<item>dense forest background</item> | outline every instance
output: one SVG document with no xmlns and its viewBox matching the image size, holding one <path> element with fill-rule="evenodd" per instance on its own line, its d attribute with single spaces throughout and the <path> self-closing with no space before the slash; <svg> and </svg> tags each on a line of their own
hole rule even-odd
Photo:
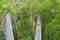
<svg viewBox="0 0 60 40">
<path fill-rule="evenodd" d="M 5 1 L 1 0 L 0 1 L 0 40 L 6 40 L 6 18 L 5 20 L 6 16 L 5 18 L 6 14 L 5 10 L 6 12 L 6 9 L 9 13 L 10 11 L 11 17 L 13 30 L 14 38 L 15 40 L 19 39 L 17 40 L 34 40 L 35 39 L 35 35 L 36 31 L 35 33 L 36 27 L 36 23 L 37 19 L 36 18 L 36 14 L 40 16 L 41 22 L 42 27 L 41 25 L 42 33 L 42 40 L 60 40 L 60 0 L 3 0 Z M 16 2 L 18 2 L 18 3 L 15 7 L 14 5 L 15 5 Z M 14 7 L 12 9 L 12 6 L 14 6 Z"/>
</svg>

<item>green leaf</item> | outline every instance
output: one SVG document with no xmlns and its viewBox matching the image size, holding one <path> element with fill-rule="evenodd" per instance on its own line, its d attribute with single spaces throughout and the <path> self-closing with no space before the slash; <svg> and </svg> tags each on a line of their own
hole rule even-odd
<svg viewBox="0 0 60 40">
<path fill-rule="evenodd" d="M 2 10 L 1 12 L 0 10 L 0 14 L 3 14 Z"/>
</svg>

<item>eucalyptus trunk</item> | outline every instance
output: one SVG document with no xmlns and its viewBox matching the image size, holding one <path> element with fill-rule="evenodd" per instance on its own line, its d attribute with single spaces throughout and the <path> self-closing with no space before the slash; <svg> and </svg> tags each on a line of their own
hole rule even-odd
<svg viewBox="0 0 60 40">
<path fill-rule="evenodd" d="M 41 40 L 41 23 L 40 18 L 37 14 L 37 20 L 36 31 L 35 40 Z"/>
<path fill-rule="evenodd" d="M 12 28 L 11 20 L 9 12 L 6 16 L 6 40 L 14 40 Z"/>
</svg>

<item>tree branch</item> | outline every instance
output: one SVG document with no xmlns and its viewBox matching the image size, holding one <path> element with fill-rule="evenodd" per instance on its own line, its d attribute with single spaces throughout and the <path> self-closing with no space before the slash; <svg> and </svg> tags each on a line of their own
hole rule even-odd
<svg viewBox="0 0 60 40">
<path fill-rule="evenodd" d="M 9 9 L 11 10 L 7 10 L 9 11 L 3 15 L 0 20 L 0 25 L 2 21 L 7 14 L 13 9 L 14 9 L 14 7 L 18 5 L 20 1 L 18 1 Z"/>
</svg>

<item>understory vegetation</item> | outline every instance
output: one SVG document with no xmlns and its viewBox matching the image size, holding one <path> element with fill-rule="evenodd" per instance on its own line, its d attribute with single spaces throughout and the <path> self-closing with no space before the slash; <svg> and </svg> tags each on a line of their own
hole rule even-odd
<svg viewBox="0 0 60 40">
<path fill-rule="evenodd" d="M 6 34 L 5 36 L 6 32 L 6 21 L 5 17 L 6 19 L 6 15 L 5 11 L 8 10 L 6 11 L 10 12 L 11 18 L 12 24 L 11 22 L 13 30 L 14 38 L 15 40 L 19 39 L 17 40 L 35 40 L 36 27 L 36 23 L 37 19 L 36 18 L 36 14 L 40 16 L 41 22 L 41 26 L 42 32 L 41 30 L 42 34 L 42 40 L 60 40 L 60 0 L 46 0 L 42 1 L 38 0 L 21 0 L 20 1 L 18 4 L 11 9 L 12 6 L 18 1 L 20 0 L 10 0 L 9 1 L 7 0 L 2 1 L 4 0 L 0 0 L 0 40 L 6 40 Z M 16 30 L 16 28 L 17 28 L 17 29 Z"/>
</svg>

